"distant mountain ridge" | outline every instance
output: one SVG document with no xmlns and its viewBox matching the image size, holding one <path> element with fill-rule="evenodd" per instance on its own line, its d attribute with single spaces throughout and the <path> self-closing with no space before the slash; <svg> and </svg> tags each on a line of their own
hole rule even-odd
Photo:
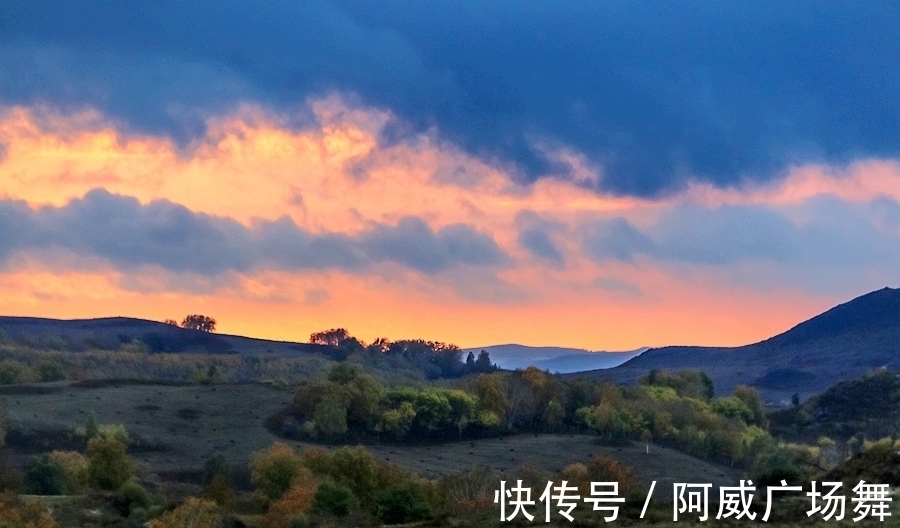
<svg viewBox="0 0 900 528">
<path fill-rule="evenodd" d="M 806 396 L 823 391 L 837 382 L 854 378 L 874 368 L 900 369 L 900 289 L 885 288 L 858 297 L 799 324 L 785 332 L 760 342 L 739 347 L 703 347 L 673 346 L 651 349 L 621 365 L 608 370 L 586 372 L 579 375 L 592 378 L 607 378 L 622 382 L 635 382 L 653 369 L 702 369 L 713 378 L 717 394 L 728 393 L 741 383 L 755 386 L 771 401 L 786 401 L 795 393 Z"/>
<path fill-rule="evenodd" d="M 568 373 L 598 369 L 605 369 L 617 366 L 642 353 L 646 348 L 622 352 L 613 352 L 591 351 L 584 349 L 557 347 L 539 347 L 516 344 L 504 344 L 464 349 L 466 352 L 471 351 L 477 354 L 480 350 L 485 350 L 490 354 L 491 360 L 501 368 L 510 370 L 523 369 L 529 366 L 533 366 L 554 373 Z"/>
</svg>

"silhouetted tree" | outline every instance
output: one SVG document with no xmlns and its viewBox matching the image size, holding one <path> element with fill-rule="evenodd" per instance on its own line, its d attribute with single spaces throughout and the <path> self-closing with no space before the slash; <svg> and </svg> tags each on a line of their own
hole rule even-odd
<svg viewBox="0 0 900 528">
<path fill-rule="evenodd" d="M 318 332 L 316 332 L 310 335 L 310 343 L 317 344 L 335 346 L 341 345 L 344 340 L 350 338 L 349 332 L 343 328 L 337 328 Z"/>
<path fill-rule="evenodd" d="M 182 320 L 181 325 L 182 328 L 197 330 L 207 332 L 211 332 L 215 330 L 216 326 L 216 320 L 208 316 L 197 314 L 191 314 L 193 315 L 188 315 Z"/>
<path fill-rule="evenodd" d="M 474 363 L 475 371 L 482 373 L 489 373 L 497 370 L 497 366 L 492 363 L 488 351 L 482 350 L 479 354 L 477 358 Z"/>
<path fill-rule="evenodd" d="M 375 339 L 372 344 L 367 347 L 367 351 L 374 353 L 381 353 L 383 354 L 388 352 L 390 348 L 391 342 L 387 338 L 381 337 Z"/>
<path fill-rule="evenodd" d="M 179 326 L 179 324 L 176 320 L 172 319 L 166 319 L 162 322 L 165 324 L 175 326 Z"/>
</svg>

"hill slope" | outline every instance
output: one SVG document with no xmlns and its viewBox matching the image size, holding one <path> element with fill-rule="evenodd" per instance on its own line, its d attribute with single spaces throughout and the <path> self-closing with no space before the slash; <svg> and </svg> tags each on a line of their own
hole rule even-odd
<svg viewBox="0 0 900 528">
<path fill-rule="evenodd" d="M 820 392 L 840 381 L 854 378 L 874 368 L 900 369 L 900 289 L 883 288 L 839 305 L 776 336 L 761 342 L 740 347 L 726 348 L 673 346 L 649 350 L 620 366 L 609 370 L 585 372 L 579 375 L 594 378 L 608 378 L 623 382 L 635 382 L 653 369 L 692 369 L 703 370 L 712 377 L 718 394 L 730 392 L 738 384 L 749 384 L 758 388 L 769 401 L 779 402 L 789 400 L 793 392 L 805 396 Z"/>
<path fill-rule="evenodd" d="M 773 433 L 782 438 L 813 443 L 821 436 L 828 436 L 835 440 L 846 441 L 856 435 L 861 435 L 870 440 L 875 440 L 886 437 L 893 437 L 897 434 L 900 421 L 900 373 L 879 370 L 863 377 L 839 383 L 826 391 L 797 406 L 774 413 L 770 417 L 770 426 Z"/>
<path fill-rule="evenodd" d="M 322 352 L 327 354 L 330 347 L 305 343 L 283 342 L 190 330 L 159 322 L 133 318 L 117 317 L 77 320 L 64 320 L 40 318 L 0 316 L 0 335 L 12 341 L 22 342 L 46 348 L 76 352 L 90 348 L 114 350 L 135 340 L 140 340 L 154 352 L 264 353 L 295 354 L 299 352 Z"/>
</svg>

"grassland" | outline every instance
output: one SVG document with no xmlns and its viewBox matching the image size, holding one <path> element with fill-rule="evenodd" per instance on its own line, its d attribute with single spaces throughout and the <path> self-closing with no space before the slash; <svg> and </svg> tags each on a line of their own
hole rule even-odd
<svg viewBox="0 0 900 528">
<path fill-rule="evenodd" d="M 57 448 L 72 448 L 82 441 L 73 433 L 93 410 L 101 422 L 124 424 L 132 438 L 131 450 L 136 460 L 145 465 L 148 474 L 167 475 L 200 470 L 205 460 L 221 453 L 234 466 L 244 466 L 252 453 L 281 440 L 265 428 L 266 417 L 290 404 L 292 392 L 261 384 L 229 384 L 207 385 L 132 383 L 124 382 L 88 383 L 57 382 L 49 384 L 9 386 L 5 388 L 8 412 L 9 445 L 21 456 Z M 528 434 L 487 439 L 426 445 L 373 445 L 368 447 L 378 457 L 429 478 L 479 466 L 507 472 L 529 461 L 555 472 L 571 463 L 585 460 L 594 454 L 606 454 L 636 468 L 643 480 L 706 482 L 729 485 L 742 477 L 736 469 L 702 461 L 673 450 L 651 445 L 649 450 L 642 444 L 625 442 L 620 445 L 603 445 L 596 435 Z M 299 442 L 290 442 L 298 446 L 312 445 Z"/>
</svg>

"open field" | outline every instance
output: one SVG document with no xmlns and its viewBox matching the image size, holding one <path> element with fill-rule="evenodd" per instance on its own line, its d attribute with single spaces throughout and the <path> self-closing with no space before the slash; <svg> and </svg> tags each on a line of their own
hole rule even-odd
<svg viewBox="0 0 900 528">
<path fill-rule="evenodd" d="M 132 455 L 152 473 L 175 472 L 201 468 L 205 460 L 222 453 L 233 465 L 244 465 L 252 453 L 280 439 L 265 428 L 265 417 L 284 408 L 292 399 L 292 392 L 258 384 L 181 385 L 121 383 L 100 383 L 90 386 L 60 382 L 50 384 L 5 386 L 9 420 L 9 442 L 21 455 L 55 448 L 80 449 L 80 440 L 72 431 L 83 423 L 91 411 L 95 411 L 102 423 L 123 423 L 132 437 Z M 636 468 L 643 480 L 661 480 L 658 485 L 669 486 L 672 481 L 701 482 L 731 485 L 740 478 L 740 471 L 708 463 L 669 449 L 651 445 L 649 455 L 642 444 L 630 444 L 619 446 L 602 445 L 594 435 L 528 434 L 507 437 L 417 446 L 377 445 L 368 446 L 376 456 L 432 479 L 451 472 L 481 466 L 508 471 L 527 461 L 533 461 L 554 472 L 571 463 L 585 460 L 593 454 L 606 454 Z"/>
</svg>

